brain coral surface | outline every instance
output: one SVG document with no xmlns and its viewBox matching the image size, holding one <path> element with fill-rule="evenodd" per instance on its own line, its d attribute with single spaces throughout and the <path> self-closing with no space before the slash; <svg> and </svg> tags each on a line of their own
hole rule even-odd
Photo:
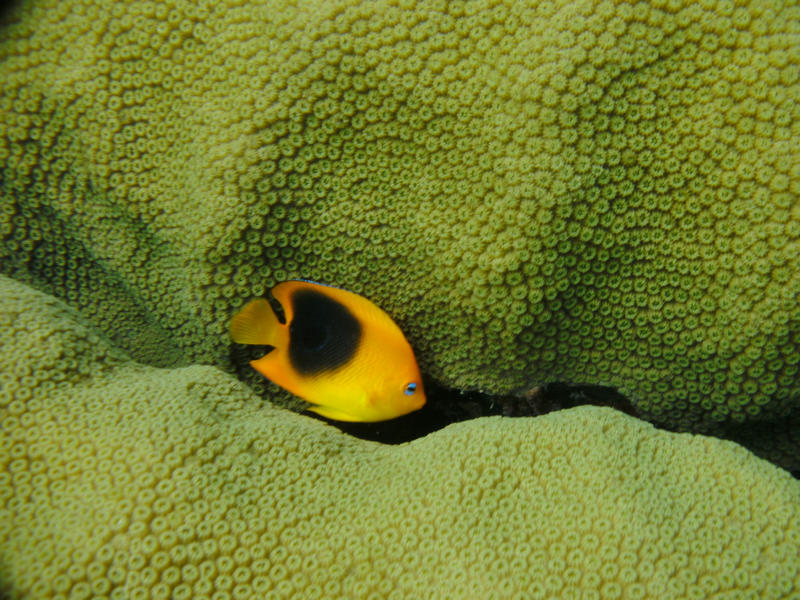
<svg viewBox="0 0 800 600">
<path fill-rule="evenodd" d="M 448 385 L 505 394 L 551 380 L 614 385 L 632 398 L 640 414 L 660 424 L 701 431 L 799 419 L 800 295 L 800 10 L 796 2 L 595 1 L 511 2 L 379 1 L 107 2 L 31 0 L 4 9 L 0 45 L 0 190 L 0 262 L 3 271 L 67 300 L 138 360 L 161 367 L 203 362 L 227 366 L 226 322 L 240 305 L 285 278 L 303 276 L 367 294 L 398 319 L 417 350 L 423 371 Z M 783 452 L 800 455 L 797 443 Z"/>
<path fill-rule="evenodd" d="M 0 582 L 10 597 L 172 599 L 321 598 L 797 598 L 800 593 L 800 482 L 733 443 L 696 435 L 667 433 L 609 408 L 582 407 L 533 419 L 484 418 L 458 424 L 403 446 L 385 446 L 351 438 L 324 424 L 263 403 L 235 379 L 210 365 L 162 369 L 131 362 L 80 316 L 60 302 L 11 279 L 0 277 L 0 417 Z"/>
</svg>

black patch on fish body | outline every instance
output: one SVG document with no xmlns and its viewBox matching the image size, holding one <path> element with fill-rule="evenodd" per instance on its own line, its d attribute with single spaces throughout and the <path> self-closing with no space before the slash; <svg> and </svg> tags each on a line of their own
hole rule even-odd
<svg viewBox="0 0 800 600">
<path fill-rule="evenodd" d="M 293 318 L 290 324 L 290 338 L 288 352 L 290 365 L 301 375 L 314 375 L 339 368 L 346 364 L 353 358 L 361 340 L 362 328 L 356 317 L 342 304 L 314 290 L 301 289 L 294 292 L 290 298 L 293 308 Z"/>
</svg>

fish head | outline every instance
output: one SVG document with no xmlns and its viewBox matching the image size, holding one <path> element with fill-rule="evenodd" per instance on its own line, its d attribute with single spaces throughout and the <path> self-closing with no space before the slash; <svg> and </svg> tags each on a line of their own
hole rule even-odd
<svg viewBox="0 0 800 600">
<path fill-rule="evenodd" d="M 375 375 L 367 397 L 368 406 L 367 410 L 375 417 L 369 420 L 377 421 L 395 418 L 421 409 L 426 404 L 426 396 L 421 375 L 412 350 L 404 338 L 400 338 L 396 348 L 383 347 L 379 359 L 372 370 Z"/>
</svg>

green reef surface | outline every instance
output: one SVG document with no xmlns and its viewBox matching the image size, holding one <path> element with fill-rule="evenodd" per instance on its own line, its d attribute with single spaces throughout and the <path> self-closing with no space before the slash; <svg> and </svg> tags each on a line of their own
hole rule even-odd
<svg viewBox="0 0 800 600">
<path fill-rule="evenodd" d="M 14 597 L 370 597 L 482 597 L 796 597 L 800 592 L 799 486 L 787 473 L 716 437 L 733 440 L 787 470 L 800 468 L 800 4 L 775 1 L 382 1 L 268 2 L 21 0 L 0 8 L 0 457 L 0 583 Z M 244 302 L 295 276 L 363 293 L 393 316 L 410 340 L 425 376 L 442 387 L 524 400 L 554 382 L 618 389 L 635 415 L 673 434 L 608 409 L 581 407 L 532 419 L 487 418 L 454 425 L 408 444 L 384 448 L 271 405 L 299 406 L 253 374 L 238 382 L 225 326 Z"/>
<path fill-rule="evenodd" d="M 458 423 L 407 444 L 391 446 L 354 438 L 320 422 L 265 403 L 242 382 L 212 365 L 158 368 L 131 361 L 81 314 L 53 297 L 0 275 L 0 411 L 0 580 L 11 598 L 227 599 L 410 598 L 751 598 L 758 599 L 797 598 L 800 587 L 800 480 L 732 442 L 695 434 L 669 433 L 613 409 L 583 406 L 535 418 L 490 417 Z"/>
</svg>

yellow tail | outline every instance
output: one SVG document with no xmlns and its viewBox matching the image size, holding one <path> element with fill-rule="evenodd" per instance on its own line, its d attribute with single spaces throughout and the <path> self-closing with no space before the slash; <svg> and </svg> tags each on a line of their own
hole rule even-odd
<svg viewBox="0 0 800 600">
<path fill-rule="evenodd" d="M 240 344 L 257 345 L 276 345 L 280 323 L 272 307 L 267 300 L 260 298 L 251 301 L 240 310 L 232 319 L 229 325 L 230 336 L 233 341 Z"/>
</svg>

